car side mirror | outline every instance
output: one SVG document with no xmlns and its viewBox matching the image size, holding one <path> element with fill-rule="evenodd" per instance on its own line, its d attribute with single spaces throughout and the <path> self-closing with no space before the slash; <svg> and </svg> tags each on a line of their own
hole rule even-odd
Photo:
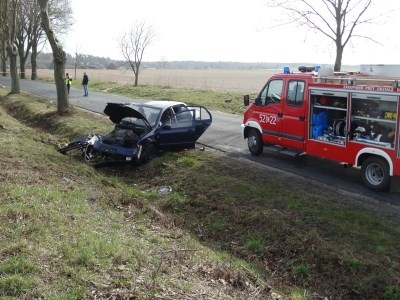
<svg viewBox="0 0 400 300">
<path fill-rule="evenodd" d="M 244 100 L 244 105 L 247 106 L 248 106 L 250 102 L 249 97 L 249 95 L 244 95 L 244 99 L 243 102 Z"/>
<path fill-rule="evenodd" d="M 256 98 L 255 101 L 255 105 L 258 106 L 262 105 L 261 98 Z"/>
</svg>

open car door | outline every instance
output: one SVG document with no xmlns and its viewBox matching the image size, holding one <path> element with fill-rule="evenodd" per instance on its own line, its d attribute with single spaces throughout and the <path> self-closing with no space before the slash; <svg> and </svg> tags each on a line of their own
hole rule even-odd
<svg viewBox="0 0 400 300">
<path fill-rule="evenodd" d="M 199 106 L 191 106 L 187 107 L 181 107 L 179 111 L 174 113 L 171 117 L 162 124 L 159 131 L 159 149 L 161 150 L 194 148 L 196 142 L 200 137 L 212 123 L 212 115 L 205 107 Z"/>
<path fill-rule="evenodd" d="M 211 124 L 212 122 L 212 116 L 210 112 L 204 107 L 200 106 L 188 106 L 188 109 L 194 112 L 195 137 L 195 141 L 197 141 L 200 137 L 207 129 Z"/>
</svg>

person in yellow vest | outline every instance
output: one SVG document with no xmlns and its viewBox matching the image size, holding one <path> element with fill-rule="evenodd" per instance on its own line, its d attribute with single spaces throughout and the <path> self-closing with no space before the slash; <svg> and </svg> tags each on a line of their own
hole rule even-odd
<svg viewBox="0 0 400 300">
<path fill-rule="evenodd" d="M 67 88 L 68 96 L 70 92 L 70 88 L 72 80 L 72 79 L 67 72 L 65 78 L 65 83 L 67 87 Z"/>
</svg>

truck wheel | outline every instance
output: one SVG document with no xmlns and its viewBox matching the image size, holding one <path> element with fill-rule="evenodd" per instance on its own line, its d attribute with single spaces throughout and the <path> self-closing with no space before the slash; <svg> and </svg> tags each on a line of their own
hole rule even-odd
<svg viewBox="0 0 400 300">
<path fill-rule="evenodd" d="M 388 164 L 386 160 L 380 157 L 374 156 L 370 156 L 363 162 L 361 170 L 362 172 L 362 178 L 363 182 L 367 187 L 377 191 L 383 191 L 388 189 L 390 183 L 389 168 Z"/>
<path fill-rule="evenodd" d="M 253 129 L 251 129 L 248 135 L 248 147 L 251 154 L 256 156 L 257 155 L 261 154 L 263 150 L 263 142 L 260 134 L 257 130 Z"/>
</svg>

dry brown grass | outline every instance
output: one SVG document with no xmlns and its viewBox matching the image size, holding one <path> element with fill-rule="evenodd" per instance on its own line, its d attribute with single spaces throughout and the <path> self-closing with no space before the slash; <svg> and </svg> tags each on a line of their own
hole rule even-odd
<svg viewBox="0 0 400 300">
<path fill-rule="evenodd" d="M 212 90 L 236 92 L 247 93 L 255 93 L 259 91 L 269 77 L 280 70 L 263 69 L 261 70 L 218 70 L 214 69 L 206 70 L 195 70 L 143 69 L 139 77 L 139 84 L 150 85 L 167 86 L 181 88 L 189 88 L 207 90 Z M 79 69 L 76 73 L 76 80 L 81 80 L 84 71 L 86 72 L 91 80 L 102 81 L 108 81 L 129 83 L 133 83 L 133 72 L 129 70 L 97 70 L 93 69 L 87 70 Z M 53 70 L 39 69 L 37 74 L 41 78 L 52 78 L 54 75 Z M 75 77 L 75 71 L 69 68 L 66 72 Z"/>
</svg>

